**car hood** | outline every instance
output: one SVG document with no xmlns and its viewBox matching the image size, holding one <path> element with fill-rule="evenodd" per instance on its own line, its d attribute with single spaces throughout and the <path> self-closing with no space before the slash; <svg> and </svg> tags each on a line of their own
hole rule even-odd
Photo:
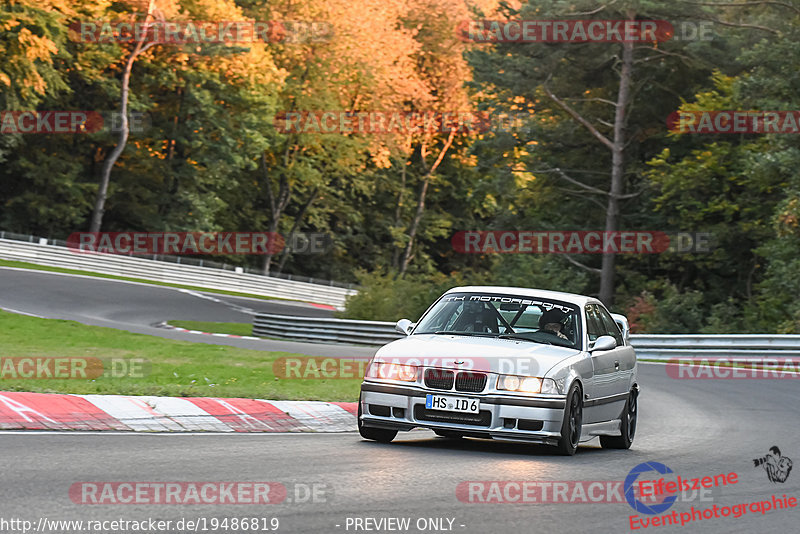
<svg viewBox="0 0 800 534">
<path fill-rule="evenodd" d="M 578 350 L 551 345 L 519 340 L 459 336 L 442 334 L 415 334 L 393 342 L 379 349 L 374 360 L 432 367 L 473 370 L 477 371 L 534 376 L 541 376 L 558 363 L 566 359 L 579 354 Z"/>
</svg>

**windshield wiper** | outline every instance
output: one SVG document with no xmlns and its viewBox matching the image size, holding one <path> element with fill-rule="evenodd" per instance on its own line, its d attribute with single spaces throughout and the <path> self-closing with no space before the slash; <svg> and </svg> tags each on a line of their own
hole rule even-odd
<svg viewBox="0 0 800 534">
<path fill-rule="evenodd" d="M 451 331 L 447 331 L 442 330 L 433 332 L 434 334 L 447 335 L 456 335 L 472 337 L 474 336 L 479 337 L 485 337 L 489 336 L 491 337 L 495 337 L 495 334 L 475 332 Z"/>
<path fill-rule="evenodd" d="M 528 341 L 542 344 L 553 345 L 553 343 L 547 341 L 529 338 L 519 334 L 503 334 L 498 336 L 498 339 L 511 339 Z"/>
</svg>

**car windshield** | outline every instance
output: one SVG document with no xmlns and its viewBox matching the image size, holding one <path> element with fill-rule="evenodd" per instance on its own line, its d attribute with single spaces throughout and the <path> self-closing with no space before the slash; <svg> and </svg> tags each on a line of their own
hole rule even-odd
<svg viewBox="0 0 800 534">
<path fill-rule="evenodd" d="M 575 348 L 580 338 L 580 317 L 578 308 L 570 304 L 559 301 L 514 295 L 474 293 L 453 293 L 444 296 L 421 318 L 413 334 L 449 334 L 469 336 L 510 338 Z"/>
</svg>

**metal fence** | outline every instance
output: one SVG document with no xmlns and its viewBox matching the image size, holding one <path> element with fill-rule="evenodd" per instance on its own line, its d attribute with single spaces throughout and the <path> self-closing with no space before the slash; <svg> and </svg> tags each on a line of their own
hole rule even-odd
<svg viewBox="0 0 800 534">
<path fill-rule="evenodd" d="M 800 335 L 747 334 L 743 335 L 726 334 L 714 335 L 655 335 L 635 334 L 630 336 L 631 343 L 636 350 L 638 358 L 664 361 L 673 358 L 708 357 L 722 356 L 730 358 L 765 357 L 800 357 Z M 363 321 L 327 318 L 313 318 L 266 314 L 259 314 L 254 318 L 253 335 L 325 343 L 336 342 L 379 346 L 405 336 L 394 330 L 394 322 Z"/>
<path fill-rule="evenodd" d="M 0 232 L 0 259 L 19 261 L 37 264 L 147 280 L 199 287 L 214 290 L 223 290 L 247 293 L 255 295 L 299 300 L 330 305 L 342 308 L 348 295 L 355 293 L 354 289 L 330 281 L 324 284 L 262 275 L 246 271 L 242 268 L 191 258 L 172 256 L 137 257 L 112 254 L 79 252 L 66 247 L 64 242 Z M 29 238 L 22 242 L 21 237 Z"/>
<path fill-rule="evenodd" d="M 672 358 L 711 357 L 744 358 L 756 356 L 762 357 L 800 357 L 800 335 L 754 334 L 722 334 L 708 335 L 686 334 L 663 335 L 636 334 L 631 336 L 631 343 L 636 350 L 638 358 L 645 359 L 668 360 Z"/>
<path fill-rule="evenodd" d="M 394 330 L 394 323 L 389 322 L 367 321 L 343 319 L 301 317 L 270 314 L 260 314 L 255 316 L 253 327 L 253 334 L 262 337 L 273 337 L 303 341 L 326 343 L 332 342 L 353 344 L 376 345 L 382 345 L 404 336 Z"/>
</svg>

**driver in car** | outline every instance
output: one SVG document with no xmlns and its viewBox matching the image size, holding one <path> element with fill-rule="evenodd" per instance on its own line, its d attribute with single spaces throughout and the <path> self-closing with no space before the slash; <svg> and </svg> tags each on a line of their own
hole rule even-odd
<svg viewBox="0 0 800 534">
<path fill-rule="evenodd" d="M 547 310 L 539 317 L 539 325 L 540 331 L 555 335 L 561 339 L 568 340 L 568 337 L 562 332 L 563 326 L 563 321 L 566 315 L 562 312 L 554 308 L 555 309 Z"/>
</svg>

